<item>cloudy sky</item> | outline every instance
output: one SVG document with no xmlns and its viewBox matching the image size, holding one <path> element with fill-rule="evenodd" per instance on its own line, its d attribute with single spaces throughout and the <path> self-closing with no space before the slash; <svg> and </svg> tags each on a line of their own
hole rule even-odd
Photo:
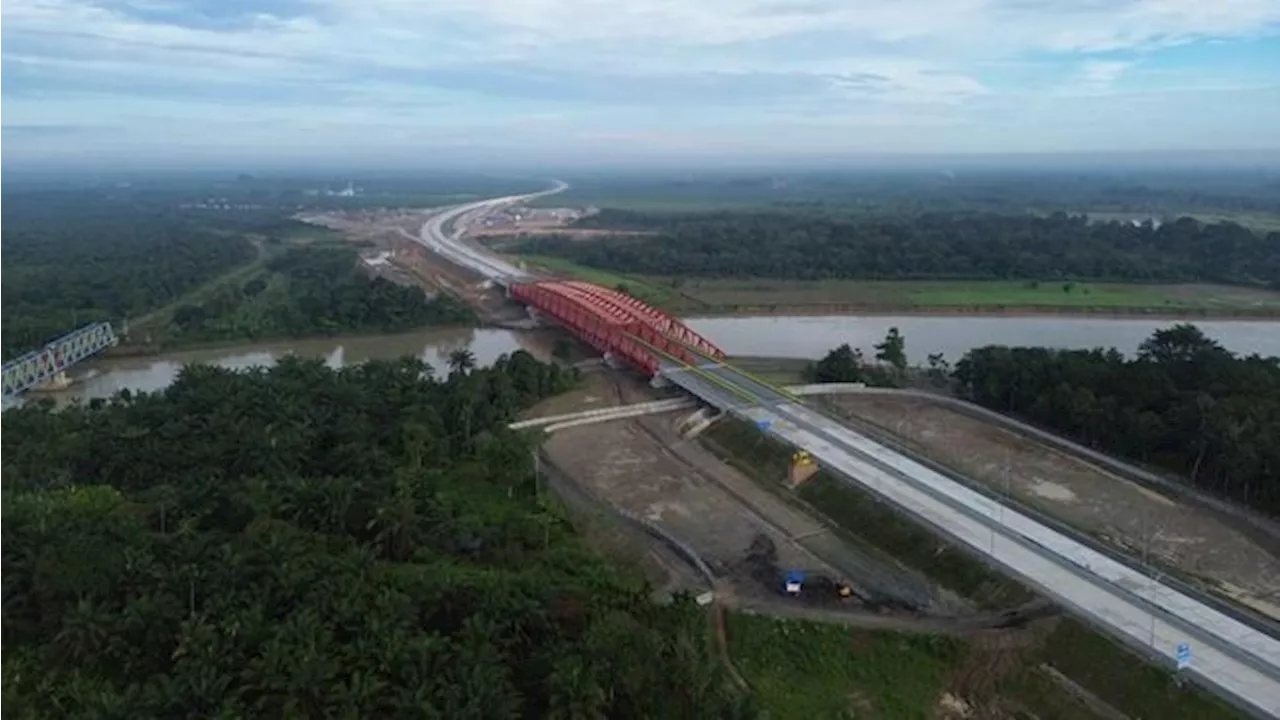
<svg viewBox="0 0 1280 720">
<path fill-rule="evenodd" d="M 180 159 L 209 157 L 368 158 L 490 157 L 582 159 L 696 156 L 814 156 L 829 153 L 913 153 L 1280 148 L 1280 0 L 4 0 L 0 4 L 3 68 L 3 146 L 5 161 L 86 158 Z"/>
</svg>

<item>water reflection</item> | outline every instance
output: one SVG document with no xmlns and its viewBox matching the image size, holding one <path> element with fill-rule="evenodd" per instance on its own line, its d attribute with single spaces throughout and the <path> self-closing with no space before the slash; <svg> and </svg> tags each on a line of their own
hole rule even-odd
<svg viewBox="0 0 1280 720">
<path fill-rule="evenodd" d="M 1134 353 L 1140 343 L 1158 329 L 1169 327 L 1180 321 L 1170 319 L 1026 317 L 831 316 L 827 317 L 714 317 L 689 319 L 685 322 L 730 354 L 804 358 L 818 358 L 835 346 L 846 342 L 872 356 L 874 345 L 882 340 L 889 327 L 896 326 L 905 337 L 909 363 L 924 364 L 929 354 L 942 352 L 953 363 L 972 348 L 990 344 L 1022 345 L 1070 348 L 1115 347 L 1125 353 Z M 1217 321 L 1189 320 L 1232 352 L 1280 356 L 1280 323 L 1265 321 Z"/>
</svg>

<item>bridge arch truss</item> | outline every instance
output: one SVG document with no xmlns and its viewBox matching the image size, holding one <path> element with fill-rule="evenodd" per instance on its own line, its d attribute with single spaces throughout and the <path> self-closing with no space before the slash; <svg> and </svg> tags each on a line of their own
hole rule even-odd
<svg viewBox="0 0 1280 720">
<path fill-rule="evenodd" d="M 16 395 L 50 380 L 73 365 L 118 343 L 118 339 L 111 324 L 107 322 L 97 322 L 82 327 L 50 342 L 40 349 L 25 354 L 3 365 L 3 396 Z"/>
<path fill-rule="evenodd" d="M 511 285 L 511 297 L 554 319 L 601 352 L 606 352 L 627 360 L 651 376 L 659 373 L 662 357 L 651 348 L 656 348 L 689 364 L 704 362 L 706 358 L 723 360 L 723 351 L 679 320 L 652 306 L 625 293 L 582 281 L 555 281 Z"/>
</svg>

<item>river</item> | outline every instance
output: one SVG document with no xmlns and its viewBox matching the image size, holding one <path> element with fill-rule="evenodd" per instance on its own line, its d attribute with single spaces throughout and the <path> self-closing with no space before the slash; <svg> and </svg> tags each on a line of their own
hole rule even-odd
<svg viewBox="0 0 1280 720">
<path fill-rule="evenodd" d="M 327 365 L 334 367 L 376 359 L 393 358 L 409 355 L 417 356 L 442 373 L 447 372 L 447 356 L 458 348 L 469 348 L 480 365 L 490 364 L 501 355 L 523 348 L 533 350 L 532 334 L 504 330 L 455 328 L 442 330 L 429 330 L 397 335 L 376 335 L 277 341 L 132 357 L 101 357 L 87 361 L 75 367 L 70 374 L 77 382 L 64 391 L 29 393 L 26 398 L 49 397 L 61 405 L 77 398 L 86 399 L 108 397 L 125 388 L 135 391 L 150 391 L 162 389 L 174 381 L 183 365 L 191 363 L 206 363 L 234 369 L 273 364 L 277 358 L 289 355 L 324 359 Z"/>
<path fill-rule="evenodd" d="M 989 344 L 1028 345 L 1081 348 L 1111 345 L 1129 354 L 1156 329 L 1173 325 L 1171 320 L 1028 317 L 837 316 L 833 317 L 714 317 L 689 319 L 687 323 L 731 355 L 817 358 L 836 345 L 847 342 L 870 355 L 889 327 L 896 326 L 905 337 L 909 361 L 923 365 L 928 354 L 940 352 L 953 362 L 971 348 Z M 40 393 L 62 404 L 78 398 L 108 397 L 122 389 L 149 391 L 167 387 L 185 363 L 210 363 L 231 368 L 266 365 L 287 354 L 323 358 L 331 367 L 373 359 L 416 355 L 441 372 L 447 372 L 446 356 L 457 348 L 468 347 L 481 365 L 493 362 L 499 355 L 540 344 L 533 333 L 491 329 L 425 330 L 401 335 L 352 337 L 270 342 L 129 358 L 104 357 L 81 364 L 72 374 L 79 382 L 62 392 Z M 1280 356 L 1280 323 L 1261 321 L 1197 321 L 1199 328 L 1234 352 Z"/>
<path fill-rule="evenodd" d="M 686 319 L 686 324 L 719 346 L 728 354 L 806 358 L 820 357 L 833 347 L 846 342 L 872 356 L 873 345 L 883 340 L 888 328 L 896 326 L 905 338 L 909 363 L 924 365 L 929 354 L 940 352 L 953 363 L 972 348 L 992 344 L 1075 348 L 1114 347 L 1127 354 L 1135 353 L 1139 344 L 1158 329 L 1167 328 L 1180 321 L 1167 319 L 1018 316 L 826 316 L 818 317 L 711 317 Z M 1234 353 L 1280 356 L 1280 322 L 1262 321 L 1192 320 L 1195 325 Z"/>
</svg>

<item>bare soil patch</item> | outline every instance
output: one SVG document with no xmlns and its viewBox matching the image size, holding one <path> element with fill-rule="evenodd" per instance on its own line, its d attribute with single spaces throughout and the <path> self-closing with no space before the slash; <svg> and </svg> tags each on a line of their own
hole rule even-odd
<svg viewBox="0 0 1280 720">
<path fill-rule="evenodd" d="M 717 593 L 731 605 L 775 611 L 785 609 L 822 611 L 825 617 L 869 610 L 855 599 L 839 600 L 832 585 L 828 592 L 803 593 L 798 601 L 781 596 L 782 570 L 803 569 L 815 589 L 830 581 L 866 582 L 868 577 L 879 578 L 908 593 L 921 612 L 958 611 L 954 598 L 927 579 L 847 544 L 824 523 L 790 500 L 729 466 L 695 441 L 680 438 L 674 429 L 679 413 L 574 428 L 557 432 L 543 445 L 547 458 L 590 495 L 652 523 L 694 548 L 720 578 Z M 640 380 L 603 374 L 587 378 L 583 389 L 573 394 L 583 398 L 583 407 L 597 407 L 610 402 L 631 403 L 651 399 L 656 395 Z M 774 548 L 768 565 L 762 565 L 753 549 L 764 538 Z M 569 412 L 558 398 L 557 405 L 539 406 L 534 415 Z M 602 391 L 612 380 L 616 401 Z M 887 613 L 896 606 L 875 604 Z"/>
<path fill-rule="evenodd" d="M 1213 581 L 1245 603 L 1273 617 L 1280 617 L 1280 558 L 1220 518 L 1142 487 L 1083 460 L 924 399 L 882 396 L 849 396 L 830 400 L 838 407 L 898 435 L 924 455 L 999 490 L 1011 492 L 1016 498 L 1116 544 L 1137 556 L 1144 556 L 1202 579 Z"/>
</svg>

